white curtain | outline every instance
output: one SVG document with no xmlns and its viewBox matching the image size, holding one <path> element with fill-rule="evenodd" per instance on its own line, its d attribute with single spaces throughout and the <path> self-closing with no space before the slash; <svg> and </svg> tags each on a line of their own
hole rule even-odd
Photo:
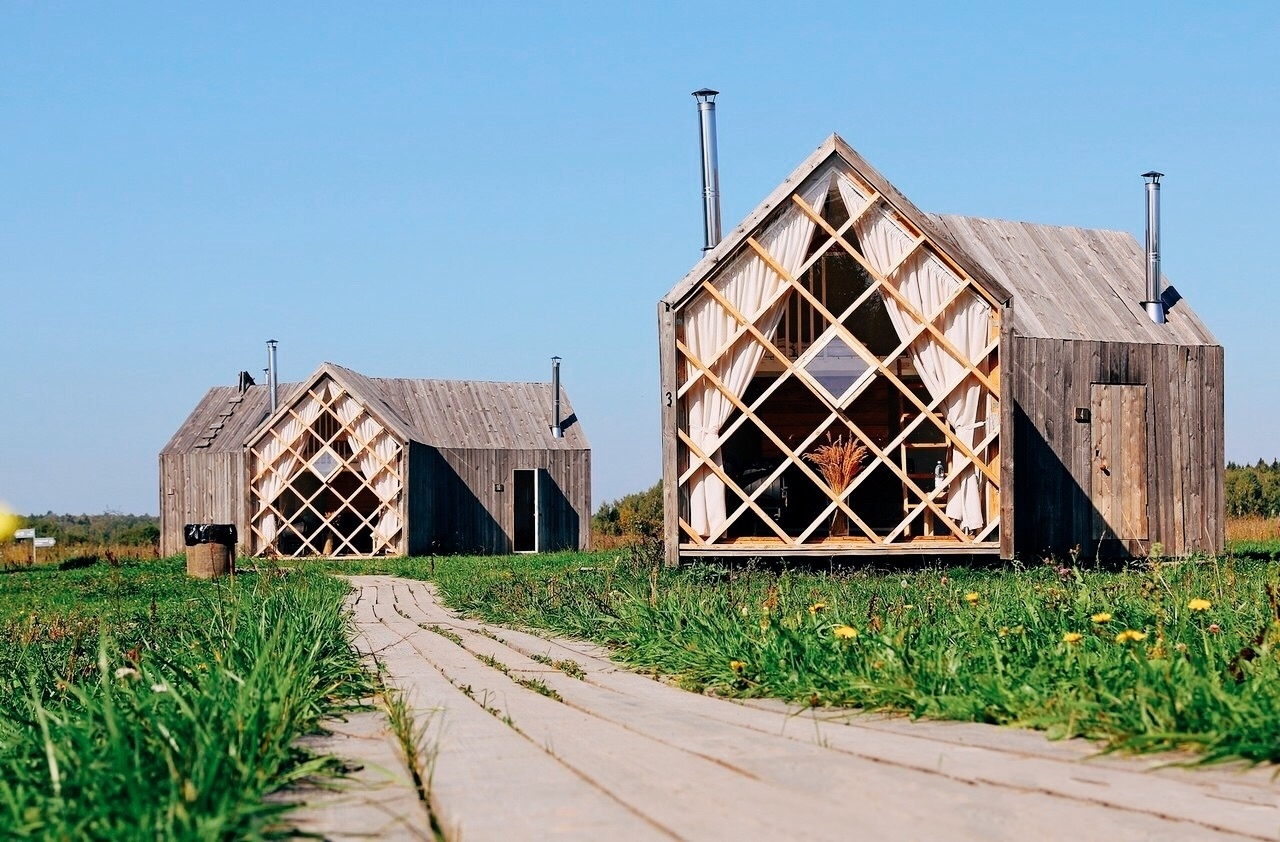
<svg viewBox="0 0 1280 842">
<path fill-rule="evenodd" d="M 258 465 L 265 469 L 255 488 L 258 504 L 255 517 L 258 521 L 264 549 L 273 543 L 278 533 L 277 517 L 274 511 L 268 511 L 284 488 L 287 478 L 291 477 L 298 463 L 297 457 L 287 449 L 289 444 L 296 445 L 302 430 L 302 422 L 291 415 L 288 420 L 274 428 L 270 437 L 260 452 Z"/>
<path fill-rule="evenodd" d="M 981 384 L 968 375 L 968 368 L 945 350 L 930 332 L 922 333 L 909 347 L 915 367 L 934 401 L 942 397 L 942 408 L 959 441 L 972 450 L 974 443 L 984 438 L 985 420 L 978 419 L 983 408 Z M 933 252 L 920 247 L 887 280 L 917 312 L 929 319 L 962 282 Z M 965 290 L 932 323 L 970 363 L 977 365 L 987 344 L 992 315 L 989 305 L 971 290 Z M 909 252 L 915 240 L 880 206 L 864 215 L 853 227 L 866 260 L 883 276 Z M 950 474 L 959 476 L 950 483 L 946 514 L 966 530 L 978 531 L 984 524 L 980 473 L 970 460 L 954 447 L 950 461 Z M 900 339 L 904 341 L 920 327 L 920 322 L 908 313 L 892 295 L 882 295 L 890 318 Z M 842 199 L 853 214 L 866 203 L 866 195 L 842 174 L 837 180 Z"/>
<path fill-rule="evenodd" d="M 266 549 L 275 540 L 278 533 L 278 521 L 275 511 L 266 511 L 275 504 L 276 500 L 296 471 L 300 461 L 293 451 L 299 449 L 304 431 L 320 414 L 323 405 L 308 396 L 302 405 L 276 426 L 258 456 L 258 465 L 267 467 L 265 471 L 255 484 L 257 503 L 255 518 Z"/>
<path fill-rule="evenodd" d="M 372 527 L 374 539 L 373 552 L 377 552 L 384 547 L 393 544 L 401 529 L 400 515 L 394 501 L 401 488 L 400 479 L 393 470 L 400 447 L 391 435 L 367 414 L 354 424 L 355 419 L 361 415 L 362 407 L 353 399 L 347 396 L 335 406 L 338 417 L 350 428 L 355 452 L 359 453 L 359 470 L 380 501 L 379 514 Z"/>
<path fill-rule="evenodd" d="M 735 346 L 712 363 L 712 357 L 738 329 L 739 322 L 708 293 L 696 298 L 685 313 L 685 341 L 691 353 L 711 369 L 736 399 L 743 396 L 766 350 L 748 333 L 739 338 Z M 786 295 L 765 312 L 765 304 L 787 283 L 753 250 L 746 250 L 729 263 L 714 286 L 739 313 L 751 320 L 762 334 L 772 339 L 785 308 Z M 704 376 L 689 390 L 688 417 L 690 437 L 700 450 L 712 456 L 717 465 L 724 464 L 716 445 L 721 428 L 733 410 L 733 402 Z M 775 262 L 793 276 L 804 261 L 814 227 L 813 221 L 790 202 L 780 217 L 756 239 Z M 703 466 L 692 477 L 690 495 L 691 526 L 702 536 L 708 536 L 726 520 L 725 485 L 709 468 Z M 820 211 L 831 182 L 827 175 L 800 193 L 806 203 Z"/>
</svg>

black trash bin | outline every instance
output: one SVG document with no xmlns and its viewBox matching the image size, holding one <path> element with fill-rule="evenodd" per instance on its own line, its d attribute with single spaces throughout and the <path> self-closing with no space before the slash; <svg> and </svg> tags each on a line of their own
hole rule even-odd
<svg viewBox="0 0 1280 842">
<path fill-rule="evenodd" d="M 184 541 L 187 547 L 186 557 L 188 575 L 197 578 L 214 578 L 234 573 L 234 550 L 237 538 L 237 531 L 234 524 L 185 524 L 184 529 Z"/>
</svg>

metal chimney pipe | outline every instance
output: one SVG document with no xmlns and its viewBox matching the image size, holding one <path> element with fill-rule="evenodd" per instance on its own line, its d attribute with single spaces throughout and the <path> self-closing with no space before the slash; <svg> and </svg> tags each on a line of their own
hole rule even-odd
<svg viewBox="0 0 1280 842">
<path fill-rule="evenodd" d="M 715 107 L 714 99 L 718 92 L 710 89 L 702 89 L 692 93 L 696 100 L 699 114 L 704 215 L 705 252 L 713 248 L 721 241 L 721 229 Z"/>
<path fill-rule="evenodd" d="M 277 360 L 276 358 L 278 341 L 273 339 L 267 341 L 268 352 L 267 384 L 269 391 L 269 407 L 272 414 L 276 413 L 277 407 Z"/>
<path fill-rule="evenodd" d="M 1148 315 L 1155 324 L 1165 324 L 1165 309 L 1161 298 L 1160 277 L 1160 179 L 1164 174 L 1154 171 L 1142 174 L 1146 181 L 1147 218 L 1146 233 L 1146 300 L 1143 302 Z"/>
<path fill-rule="evenodd" d="M 554 404 L 553 416 L 554 420 L 551 431 L 554 438 L 563 438 L 560 391 L 560 368 L 561 358 L 557 356 L 552 356 L 552 388 Z"/>
</svg>

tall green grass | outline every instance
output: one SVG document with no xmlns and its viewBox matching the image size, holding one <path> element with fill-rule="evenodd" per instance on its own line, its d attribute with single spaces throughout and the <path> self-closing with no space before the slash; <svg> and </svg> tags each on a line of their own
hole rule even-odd
<svg viewBox="0 0 1280 842">
<path fill-rule="evenodd" d="M 216 583 L 194 582 L 183 576 L 180 559 L 73 571 L 31 571 L 4 576 L 5 594 L 0 600 L 0 837 L 43 839 L 248 839 L 268 837 L 282 830 L 285 805 L 265 797 L 304 776 L 325 773 L 331 761 L 307 755 L 295 746 L 296 737 L 316 729 L 321 716 L 341 710 L 369 690 L 369 681 L 348 641 L 342 601 L 346 586 L 320 574 L 252 575 Z"/>
<path fill-rule="evenodd" d="M 436 579 L 449 603 L 486 620 L 544 629 L 606 643 L 633 666 L 670 675 L 689 688 L 730 696 L 775 697 L 813 705 L 844 705 L 933 717 L 1036 727 L 1058 736 L 1086 735 L 1132 751 L 1190 747 L 1210 759 L 1230 756 L 1280 762 L 1280 629 L 1275 596 L 1276 570 L 1266 563 L 1233 559 L 1146 565 L 1120 571 L 1086 570 L 1056 564 L 993 569 L 949 568 L 886 572 L 836 567 L 824 572 L 695 566 L 666 571 L 649 555 L 633 553 L 373 562 L 391 573 Z M 1209 602 L 1208 610 L 1192 610 L 1192 599 Z"/>
</svg>

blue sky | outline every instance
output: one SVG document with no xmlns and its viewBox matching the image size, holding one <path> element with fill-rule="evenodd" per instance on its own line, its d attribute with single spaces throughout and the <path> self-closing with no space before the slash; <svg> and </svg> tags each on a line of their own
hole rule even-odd
<svg viewBox="0 0 1280 842">
<path fill-rule="evenodd" d="M 1142 171 L 1164 170 L 1164 269 L 1226 347 L 1227 456 L 1238 461 L 1280 456 L 1274 321 L 1280 308 L 1275 266 L 1280 15 L 1275 4 L 1107 3 L 1045 4 L 458 3 L 96 4 L 0 2 L 0 498 L 24 512 L 156 512 L 157 453 L 207 388 L 265 366 L 264 339 L 280 339 L 281 379 L 300 379 L 327 359 L 374 376 L 546 380 L 552 353 L 564 357 L 564 381 L 594 448 L 596 502 L 647 487 L 660 476 L 655 302 L 696 262 L 702 246 L 694 89 L 719 88 L 720 167 L 727 231 L 833 131 L 840 133 L 924 210 L 1126 230 L 1142 237 Z"/>
</svg>

